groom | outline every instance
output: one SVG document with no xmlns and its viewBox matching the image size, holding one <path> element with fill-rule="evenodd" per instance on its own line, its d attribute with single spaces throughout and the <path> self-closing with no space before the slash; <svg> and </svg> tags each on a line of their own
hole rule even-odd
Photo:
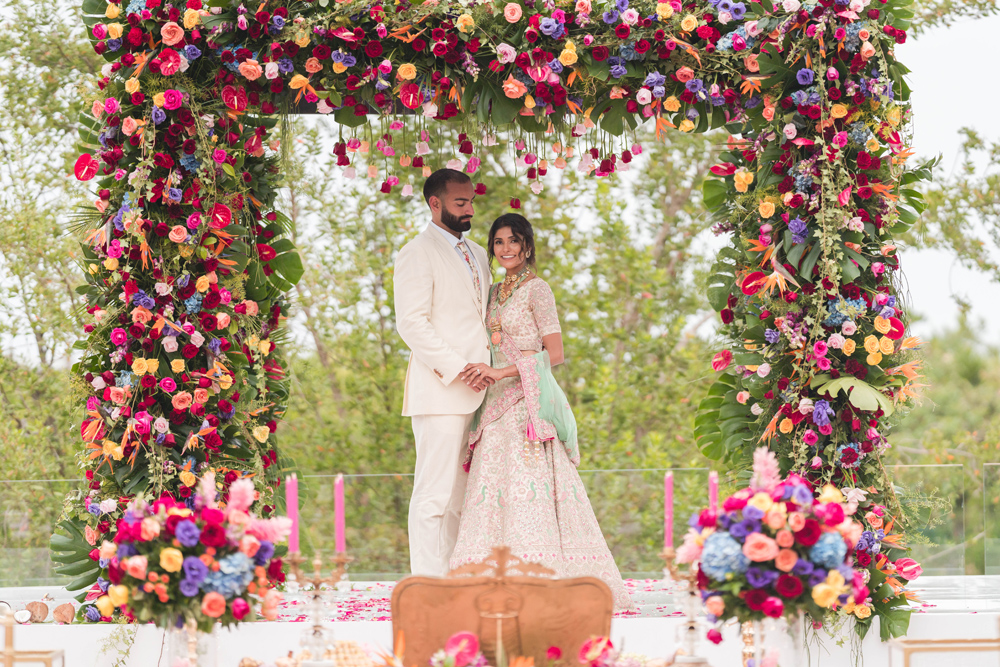
<svg viewBox="0 0 1000 667">
<path fill-rule="evenodd" d="M 411 417 L 416 449 L 415 477 L 408 518 L 411 569 L 414 574 L 444 576 L 449 570 L 448 563 L 456 542 L 467 477 L 461 466 L 467 447 L 469 425 L 484 396 L 485 382 L 468 385 L 458 377 L 472 363 L 491 363 L 484 321 L 491 281 L 486 250 L 463 236 L 471 227 L 475 192 L 470 178 L 457 170 L 443 169 L 434 172 L 424 183 L 423 194 L 430 211 L 431 224 L 398 252 L 394 272 L 395 307 L 398 332 L 411 351 L 405 383 L 402 415 Z"/>
</svg>

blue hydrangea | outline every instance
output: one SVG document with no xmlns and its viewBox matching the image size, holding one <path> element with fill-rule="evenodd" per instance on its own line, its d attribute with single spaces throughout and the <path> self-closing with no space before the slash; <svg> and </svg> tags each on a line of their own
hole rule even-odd
<svg viewBox="0 0 1000 667">
<path fill-rule="evenodd" d="M 141 14 L 142 11 L 146 9 L 146 4 L 145 0 L 130 0 L 130 1 L 126 8 L 126 14 Z"/>
<path fill-rule="evenodd" d="M 828 569 L 832 569 L 837 567 L 842 564 L 847 553 L 847 546 L 842 536 L 837 532 L 828 532 L 823 534 L 813 547 L 810 549 L 809 558 L 813 563 Z"/>
<path fill-rule="evenodd" d="M 862 122 L 857 122 L 848 126 L 848 137 L 855 145 L 864 145 L 873 136 L 872 133 L 866 125 Z"/>
<path fill-rule="evenodd" d="M 860 31 L 865 27 L 865 24 L 861 22 L 855 22 L 846 26 L 846 35 L 844 43 L 846 49 L 850 52 L 856 52 L 860 49 L 861 43 L 859 35 Z"/>
<path fill-rule="evenodd" d="M 728 534 L 717 532 L 712 534 L 705 540 L 700 567 L 706 575 L 717 581 L 725 581 L 728 575 L 745 572 L 749 565 L 749 559 L 743 554 L 741 544 Z"/>
<path fill-rule="evenodd" d="M 845 320 L 852 320 L 865 313 L 867 309 L 864 300 L 860 299 L 846 299 L 839 295 L 836 299 L 832 299 L 827 302 L 827 307 L 828 317 L 821 323 L 825 326 L 835 327 L 840 326 Z"/>
<path fill-rule="evenodd" d="M 197 171 L 201 164 L 200 160 L 193 154 L 184 154 L 180 159 L 180 165 L 189 172 L 193 172 Z"/>
<path fill-rule="evenodd" d="M 196 293 L 184 301 L 186 311 L 190 314 L 196 314 L 201 311 L 202 296 Z"/>
<path fill-rule="evenodd" d="M 201 585 L 201 589 L 206 592 L 216 592 L 229 599 L 243 594 L 247 586 L 254 578 L 254 564 L 243 552 L 237 552 L 219 560 L 220 569 L 207 574 Z"/>
<path fill-rule="evenodd" d="M 624 61 L 634 61 L 640 57 L 636 51 L 633 43 L 626 43 L 621 46 L 619 50 L 620 56 Z"/>
<path fill-rule="evenodd" d="M 133 374 L 129 371 L 121 371 L 116 378 L 115 382 L 117 387 L 121 387 L 130 386 L 133 384 Z"/>
</svg>

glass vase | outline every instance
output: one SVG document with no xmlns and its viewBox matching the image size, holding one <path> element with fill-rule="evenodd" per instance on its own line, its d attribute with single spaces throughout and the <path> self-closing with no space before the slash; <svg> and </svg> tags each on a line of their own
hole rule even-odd
<svg viewBox="0 0 1000 667">
<path fill-rule="evenodd" d="M 743 656 L 742 667 L 801 667 L 807 665 L 804 655 L 805 639 L 802 615 L 798 615 L 777 619 L 767 618 L 742 624 Z"/>
<path fill-rule="evenodd" d="M 167 667 L 218 667 L 218 637 L 215 627 L 209 632 L 198 630 L 195 626 L 190 624 L 177 628 L 167 629 Z"/>
</svg>

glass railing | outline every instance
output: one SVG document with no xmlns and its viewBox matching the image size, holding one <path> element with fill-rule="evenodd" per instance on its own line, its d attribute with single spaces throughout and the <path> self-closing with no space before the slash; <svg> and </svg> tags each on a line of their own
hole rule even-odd
<svg viewBox="0 0 1000 667">
<path fill-rule="evenodd" d="M 895 481 L 897 495 L 904 508 L 903 530 L 909 538 L 913 557 L 922 563 L 926 575 L 961 575 L 978 572 L 1000 575 L 1000 462 L 982 467 L 982 482 L 970 483 L 969 532 L 966 528 L 966 479 L 975 479 L 978 471 L 958 465 L 914 466 L 898 465 L 888 469 Z M 658 555 L 663 547 L 663 469 L 581 471 L 581 476 L 606 539 L 624 576 L 633 578 L 660 577 L 663 565 Z M 407 515 L 412 486 L 411 474 L 345 475 L 347 544 L 354 561 L 350 568 L 355 580 L 394 580 L 409 572 Z M 0 483 L 0 587 L 58 585 L 71 579 L 57 574 L 49 556 L 48 542 L 68 492 L 84 488 L 82 480 L 13 480 Z M 301 545 L 308 557 L 318 551 L 328 557 L 334 552 L 333 475 L 301 475 Z M 708 504 L 708 469 L 674 469 L 674 541 L 679 546 L 691 514 Z M 727 496 L 723 487 L 720 498 Z"/>
</svg>

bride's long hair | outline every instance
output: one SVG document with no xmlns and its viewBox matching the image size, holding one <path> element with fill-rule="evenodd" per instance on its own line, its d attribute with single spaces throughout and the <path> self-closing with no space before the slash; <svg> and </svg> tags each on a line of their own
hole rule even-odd
<svg viewBox="0 0 1000 667">
<path fill-rule="evenodd" d="M 496 218 L 490 229 L 488 240 L 487 249 L 489 260 L 492 267 L 495 258 L 494 249 L 494 240 L 499 230 L 509 226 L 513 235 L 521 244 L 523 252 L 527 253 L 526 261 L 529 266 L 536 267 L 536 255 L 533 230 L 528 220 L 522 215 L 515 213 L 507 213 Z"/>
</svg>

